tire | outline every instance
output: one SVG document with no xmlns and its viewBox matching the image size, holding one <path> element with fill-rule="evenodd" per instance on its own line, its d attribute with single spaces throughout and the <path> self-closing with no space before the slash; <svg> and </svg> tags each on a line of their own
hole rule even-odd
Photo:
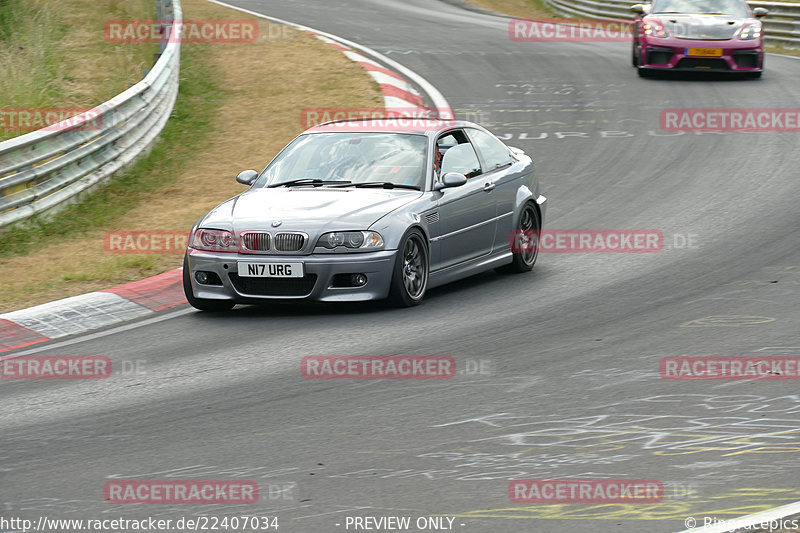
<svg viewBox="0 0 800 533">
<path fill-rule="evenodd" d="M 424 298 L 427 287 L 429 272 L 429 257 L 425 239 L 420 231 L 416 229 L 412 229 L 404 236 L 399 245 L 392 278 L 388 300 L 394 307 L 408 307 L 419 305 Z"/>
<path fill-rule="evenodd" d="M 522 245 L 523 251 L 519 252 L 512 250 L 512 263 L 502 268 L 501 272 L 520 273 L 527 272 L 532 270 L 538 257 L 539 247 L 539 239 L 541 228 L 541 221 L 538 210 L 531 202 L 525 204 L 520 214 L 515 231 L 516 235 L 522 234 L 526 235 L 526 239 L 530 239 L 532 233 L 535 237 L 533 246 Z M 514 243 L 518 242 L 515 235 Z"/>
<path fill-rule="evenodd" d="M 185 255 L 183 265 L 183 286 L 186 299 L 191 306 L 201 311 L 216 312 L 222 312 L 231 310 L 234 307 L 235 303 L 228 300 L 215 300 L 195 298 L 193 294 L 191 283 L 191 274 L 188 263 L 188 255 Z"/>
</svg>

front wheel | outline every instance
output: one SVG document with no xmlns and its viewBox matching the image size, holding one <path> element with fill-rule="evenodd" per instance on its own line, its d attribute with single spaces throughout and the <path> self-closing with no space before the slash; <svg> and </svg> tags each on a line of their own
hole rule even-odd
<svg viewBox="0 0 800 533">
<path fill-rule="evenodd" d="M 531 203 L 527 203 L 523 208 L 515 229 L 512 247 L 512 263 L 501 270 L 502 272 L 521 273 L 530 271 L 534 266 L 538 256 L 540 236 L 541 232 L 541 223 L 538 210 Z"/>
<path fill-rule="evenodd" d="M 185 255 L 183 265 L 183 286 L 186 299 L 191 306 L 201 311 L 218 312 L 228 311 L 232 309 L 235 304 L 228 300 L 217 300 L 194 298 L 191 282 L 191 274 L 188 262 L 188 255 Z"/>
<path fill-rule="evenodd" d="M 406 234 L 400 243 L 392 277 L 389 298 L 390 303 L 397 307 L 409 307 L 417 305 L 423 300 L 427 287 L 429 271 L 429 265 L 428 250 L 423 236 L 419 230 L 413 229 Z"/>
</svg>

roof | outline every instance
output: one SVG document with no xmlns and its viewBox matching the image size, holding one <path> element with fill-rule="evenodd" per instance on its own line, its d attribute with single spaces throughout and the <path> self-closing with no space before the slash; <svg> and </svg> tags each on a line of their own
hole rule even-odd
<svg viewBox="0 0 800 533">
<path fill-rule="evenodd" d="M 380 133 L 399 133 L 434 134 L 454 127 L 477 126 L 469 122 L 450 119 L 432 119 L 417 117 L 380 117 L 382 118 L 350 119 L 326 122 L 309 128 L 306 133 L 348 132 L 355 133 L 363 132 Z"/>
</svg>

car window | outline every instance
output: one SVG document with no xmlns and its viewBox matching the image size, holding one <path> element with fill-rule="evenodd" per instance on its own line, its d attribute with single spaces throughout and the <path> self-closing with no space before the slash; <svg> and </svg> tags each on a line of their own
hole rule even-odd
<svg viewBox="0 0 800 533">
<path fill-rule="evenodd" d="M 449 172 L 457 172 L 465 175 L 468 179 L 482 174 L 481 166 L 476 152 L 465 133 L 460 130 L 456 130 L 440 137 L 437 141 L 437 159 L 435 163 L 435 170 L 442 169 L 437 174 L 438 178 Z"/>
<path fill-rule="evenodd" d="M 748 11 L 744 3 L 740 0 L 655 0 L 652 11 L 654 13 L 671 13 L 708 14 L 712 13 L 725 14 L 739 18 L 744 18 L 748 16 Z"/>
<path fill-rule="evenodd" d="M 455 172 L 463 174 L 469 178 L 477 176 L 481 174 L 481 167 L 475 151 L 470 143 L 460 144 L 448 149 L 443 156 L 442 165 L 442 176 L 450 172 Z"/>
<path fill-rule="evenodd" d="M 255 186 L 261 187 L 280 182 L 297 179 L 344 180 L 356 183 L 380 181 L 421 187 L 423 177 L 427 140 L 421 135 L 386 133 L 338 133 L 308 134 L 300 136 L 279 154 L 262 173 Z"/>
<path fill-rule="evenodd" d="M 497 168 L 505 166 L 514 162 L 509 150 L 504 143 L 493 136 L 483 131 L 472 129 L 468 129 L 468 134 L 480 153 L 484 161 L 486 171 L 489 172 Z"/>
<path fill-rule="evenodd" d="M 437 142 L 437 144 L 440 148 L 443 147 L 451 147 L 459 143 L 454 134 L 451 133 L 441 136 Z"/>
</svg>

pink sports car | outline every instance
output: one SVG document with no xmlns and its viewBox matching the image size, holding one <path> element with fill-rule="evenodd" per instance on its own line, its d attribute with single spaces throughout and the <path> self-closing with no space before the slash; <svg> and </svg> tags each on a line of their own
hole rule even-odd
<svg viewBox="0 0 800 533">
<path fill-rule="evenodd" d="M 751 77 L 761 77 L 764 62 L 762 24 L 759 19 L 769 13 L 766 9 L 758 7 L 753 9 L 743 0 L 656 0 L 651 4 L 636 4 L 630 8 L 636 15 L 634 23 L 633 64 L 637 69 L 639 75 L 644 77 L 656 71 L 728 72 L 741 73 Z"/>
</svg>

